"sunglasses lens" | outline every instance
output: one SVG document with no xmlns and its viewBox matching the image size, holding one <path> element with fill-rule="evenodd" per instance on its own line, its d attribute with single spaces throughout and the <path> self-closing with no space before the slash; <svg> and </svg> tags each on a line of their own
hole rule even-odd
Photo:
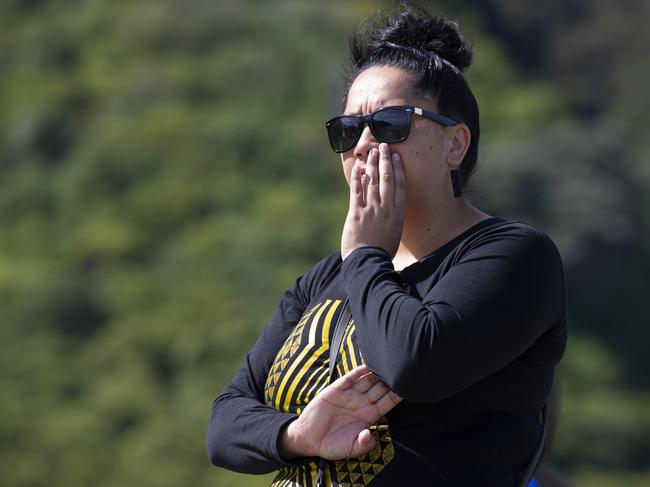
<svg viewBox="0 0 650 487">
<path fill-rule="evenodd" d="M 369 121 L 373 135 L 379 142 L 392 143 L 397 143 L 407 139 L 410 130 L 411 112 L 405 107 L 390 107 L 376 111 L 371 117 Z M 347 151 L 353 148 L 361 136 L 363 125 L 363 118 L 356 116 L 340 116 L 329 121 L 326 125 L 331 146 L 334 151 L 339 153 Z"/>
<path fill-rule="evenodd" d="M 409 133 L 410 127 L 410 112 L 404 109 L 398 109 L 390 108 L 378 111 L 372 116 L 371 123 L 372 132 L 379 141 L 387 143 L 395 143 L 400 142 L 406 139 Z"/>
<path fill-rule="evenodd" d="M 332 149 L 336 152 L 344 152 L 354 147 L 360 136 L 361 132 L 361 125 L 359 120 L 355 117 L 342 116 L 331 120 L 327 125 L 328 135 Z"/>
</svg>

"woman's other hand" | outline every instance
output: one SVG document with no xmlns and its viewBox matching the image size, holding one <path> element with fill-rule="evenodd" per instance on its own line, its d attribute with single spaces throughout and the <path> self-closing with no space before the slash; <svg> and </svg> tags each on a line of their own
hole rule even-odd
<svg viewBox="0 0 650 487">
<path fill-rule="evenodd" d="M 402 399 L 390 390 L 365 366 L 360 365 L 321 391 L 307 406 L 297 419 L 289 424 L 282 432 L 279 442 L 279 453 L 286 459 L 308 456 L 316 456 L 330 460 L 336 460 L 359 457 L 369 452 L 376 445 L 376 440 L 368 428 L 398 404 Z"/>
<path fill-rule="evenodd" d="M 391 258 L 395 256 L 400 242 L 404 217 L 405 187 L 405 172 L 398 153 L 391 154 L 388 144 L 383 143 L 377 148 L 371 149 L 365 167 L 358 164 L 353 166 L 350 178 L 350 204 L 342 235 L 341 246 L 341 255 L 344 260 L 354 249 L 365 246 L 377 246 L 387 251 Z"/>
</svg>

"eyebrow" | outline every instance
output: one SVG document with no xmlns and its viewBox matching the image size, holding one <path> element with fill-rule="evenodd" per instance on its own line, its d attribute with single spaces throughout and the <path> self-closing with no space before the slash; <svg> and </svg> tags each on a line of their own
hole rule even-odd
<svg viewBox="0 0 650 487">
<path fill-rule="evenodd" d="M 402 106 L 400 105 L 387 105 L 383 104 L 371 112 L 359 114 L 353 113 L 347 113 L 345 112 L 341 115 L 346 116 L 360 116 L 367 115 L 371 113 L 373 113 L 389 106 Z"/>
</svg>

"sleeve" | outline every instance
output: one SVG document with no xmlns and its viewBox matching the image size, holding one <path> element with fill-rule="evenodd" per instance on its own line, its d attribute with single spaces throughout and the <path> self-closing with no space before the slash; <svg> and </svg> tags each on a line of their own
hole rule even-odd
<svg viewBox="0 0 650 487">
<path fill-rule="evenodd" d="M 395 272 L 387 252 L 375 247 L 358 248 L 347 257 L 342 266 L 343 280 L 355 321 L 358 342 L 366 363 L 389 388 L 412 402 L 435 402 L 456 394 L 508 364 L 524 353 L 546 331 L 555 325 L 565 327 L 565 295 L 564 272 L 560 257 L 552 241 L 543 233 L 535 229 L 519 227 L 480 239 L 458 258 L 422 299 L 410 295 L 402 289 L 400 276 Z M 564 350 L 564 343 L 558 343 L 559 358 Z"/>
<path fill-rule="evenodd" d="M 268 372 L 277 353 L 286 338 L 300 319 L 323 277 L 326 262 L 322 261 L 306 274 L 296 280 L 294 286 L 285 292 L 275 312 L 246 358 L 242 367 L 212 403 L 212 411 L 206 435 L 206 446 L 209 458 L 214 465 L 243 473 L 256 474 L 268 473 L 283 466 L 301 463 L 284 460 L 279 454 L 277 446 L 278 437 L 284 426 L 296 418 L 297 414 L 283 413 L 264 404 L 264 386 Z"/>
</svg>

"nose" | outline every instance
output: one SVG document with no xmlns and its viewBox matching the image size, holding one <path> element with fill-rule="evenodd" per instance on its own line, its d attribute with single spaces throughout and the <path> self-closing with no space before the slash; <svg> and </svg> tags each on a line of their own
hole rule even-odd
<svg viewBox="0 0 650 487">
<path fill-rule="evenodd" d="M 363 129 L 362 133 L 354 149 L 355 158 L 365 160 L 371 149 L 375 147 L 378 147 L 379 143 L 374 137 L 368 125 L 366 124 Z"/>
</svg>

